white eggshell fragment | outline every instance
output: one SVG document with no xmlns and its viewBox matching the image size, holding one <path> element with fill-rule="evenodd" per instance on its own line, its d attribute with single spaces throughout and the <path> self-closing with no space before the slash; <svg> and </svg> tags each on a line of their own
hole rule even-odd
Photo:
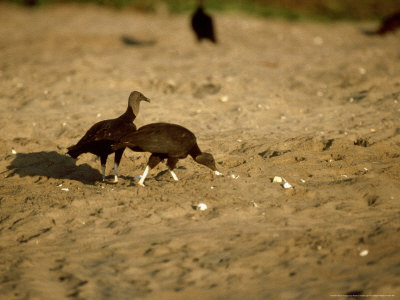
<svg viewBox="0 0 400 300">
<path fill-rule="evenodd" d="M 288 189 L 292 188 L 292 185 L 290 183 L 286 182 L 283 184 L 284 189 L 285 188 Z"/>
<path fill-rule="evenodd" d="M 199 203 L 197 206 L 197 210 L 203 211 L 207 209 L 207 205 L 204 203 Z"/>
<path fill-rule="evenodd" d="M 284 179 L 282 177 L 276 176 L 273 178 L 273 182 L 276 183 L 280 183 L 284 182 Z"/>
</svg>

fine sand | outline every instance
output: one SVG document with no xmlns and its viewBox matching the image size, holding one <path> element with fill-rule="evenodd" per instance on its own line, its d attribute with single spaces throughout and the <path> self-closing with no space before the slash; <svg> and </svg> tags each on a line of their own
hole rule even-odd
<svg viewBox="0 0 400 300">
<path fill-rule="evenodd" d="M 346 295 L 379 295 L 392 300 L 400 296 L 400 32 L 382 37 L 364 35 L 363 31 L 375 28 L 375 23 L 318 23 L 260 19 L 244 15 L 214 14 L 220 44 L 197 43 L 190 29 L 188 15 L 144 14 L 131 11 L 117 11 L 91 6 L 57 6 L 29 10 L 1 4 L 0 13 L 0 299 L 344 299 Z M 153 122 L 172 122 L 185 126 L 196 134 L 201 150 L 213 153 L 222 176 L 215 176 L 210 170 L 188 158 L 179 162 L 176 173 L 180 180 L 175 183 L 163 163 L 149 173 L 145 188 L 139 186 L 137 177 L 144 171 L 149 154 L 126 150 L 121 161 L 119 184 L 113 184 L 113 154 L 107 162 L 107 183 L 101 182 L 100 161 L 89 153 L 75 160 L 65 155 L 67 146 L 74 145 L 94 122 L 119 116 L 125 111 L 129 93 L 136 89 L 153 100 L 143 104 L 135 123 L 138 127 Z M 293 188 L 286 188 L 271 180 L 276 176 L 283 177 Z M 207 210 L 195 210 L 198 203 L 206 203 Z"/>
</svg>

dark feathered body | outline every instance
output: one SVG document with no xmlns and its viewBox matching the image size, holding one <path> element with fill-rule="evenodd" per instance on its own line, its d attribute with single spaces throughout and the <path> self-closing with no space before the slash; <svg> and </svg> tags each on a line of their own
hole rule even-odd
<svg viewBox="0 0 400 300">
<path fill-rule="evenodd" d="M 142 127 L 138 130 L 130 133 L 121 139 L 121 143 L 127 142 L 130 148 L 135 151 L 156 153 L 161 154 L 168 154 L 168 156 L 178 158 L 185 158 L 189 153 L 195 156 L 201 153 L 198 149 L 195 135 L 187 129 L 179 125 L 166 123 L 152 123 L 154 124 L 149 124 Z"/>
<path fill-rule="evenodd" d="M 76 158 L 83 153 L 91 153 L 100 157 L 101 158 L 114 152 L 111 147 L 112 144 L 119 141 L 123 137 L 126 132 L 135 131 L 137 127 L 132 123 L 135 118 L 131 107 L 128 107 L 127 111 L 121 117 L 114 119 L 104 120 L 94 124 L 80 140 L 77 144 L 68 148 L 68 153 L 71 157 Z"/>
<path fill-rule="evenodd" d="M 212 19 L 204 10 L 202 5 L 200 4 L 192 16 L 191 22 L 192 28 L 194 31 L 199 42 L 203 39 L 207 39 L 215 43 L 217 42 L 215 33 L 214 28 L 214 24 Z"/>
<path fill-rule="evenodd" d="M 203 153 L 198 147 L 195 135 L 187 129 L 179 125 L 167 123 L 153 123 L 144 126 L 135 131 L 129 133 L 113 146 L 113 150 L 128 147 L 134 151 L 143 152 L 149 152 L 153 154 L 149 157 L 148 165 L 139 183 L 143 186 L 143 182 L 147 174 L 149 168 L 153 168 L 162 160 L 167 159 L 167 165 L 174 179 L 178 180 L 176 175 L 173 171 L 179 159 L 185 158 L 189 155 L 197 162 L 206 166 L 212 170 L 217 174 L 221 174 L 216 169 L 214 158 L 210 153 Z"/>
<path fill-rule="evenodd" d="M 136 127 L 133 123 L 134 120 L 139 111 L 139 103 L 142 101 L 149 101 L 149 99 L 139 92 L 135 91 L 130 94 L 127 109 L 124 114 L 114 119 L 104 120 L 94 124 L 79 141 L 77 144 L 69 147 L 67 152 L 71 157 L 76 158 L 83 153 L 91 153 L 100 157 L 103 176 L 103 181 L 105 177 L 105 167 L 108 155 L 109 155 L 115 152 L 115 181 L 118 181 L 117 173 L 117 169 L 123 154 L 124 148 L 119 149 L 116 151 L 112 149 L 111 145 L 119 141 L 128 132 L 136 131 Z"/>
</svg>

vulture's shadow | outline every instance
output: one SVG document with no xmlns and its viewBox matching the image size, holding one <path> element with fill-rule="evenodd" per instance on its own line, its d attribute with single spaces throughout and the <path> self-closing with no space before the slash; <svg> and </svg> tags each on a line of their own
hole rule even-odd
<svg viewBox="0 0 400 300">
<path fill-rule="evenodd" d="M 79 181 L 86 184 L 93 184 L 102 178 L 99 170 L 93 168 L 87 164 L 83 164 L 78 166 L 76 164 L 76 160 L 72 158 L 54 151 L 49 152 L 41 151 L 42 152 L 22 153 L 17 153 L 14 159 L 6 169 L 13 171 L 9 176 L 17 174 L 21 177 L 32 176 L 44 176 L 49 178 L 62 179 L 67 179 Z"/>
</svg>

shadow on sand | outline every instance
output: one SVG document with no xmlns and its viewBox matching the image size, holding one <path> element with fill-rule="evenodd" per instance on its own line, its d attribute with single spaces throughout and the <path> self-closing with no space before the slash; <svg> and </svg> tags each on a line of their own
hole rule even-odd
<svg viewBox="0 0 400 300">
<path fill-rule="evenodd" d="M 94 184 L 97 180 L 101 180 L 101 175 L 99 171 L 86 164 L 76 166 L 76 160 L 65 155 L 60 154 L 54 151 L 49 152 L 41 151 L 42 152 L 22 153 L 17 153 L 15 158 L 7 168 L 8 170 L 12 170 L 12 173 L 8 175 L 11 176 L 17 174 L 21 177 L 30 176 L 44 176 L 49 178 L 62 179 L 67 179 L 79 181 L 86 184 Z"/>
<path fill-rule="evenodd" d="M 148 46 L 154 46 L 156 43 L 156 41 L 152 40 L 140 40 L 133 37 L 131 37 L 123 35 L 122 37 L 121 35 L 121 40 L 123 43 L 124 44 L 128 46 L 135 46 L 139 47 Z"/>
</svg>

